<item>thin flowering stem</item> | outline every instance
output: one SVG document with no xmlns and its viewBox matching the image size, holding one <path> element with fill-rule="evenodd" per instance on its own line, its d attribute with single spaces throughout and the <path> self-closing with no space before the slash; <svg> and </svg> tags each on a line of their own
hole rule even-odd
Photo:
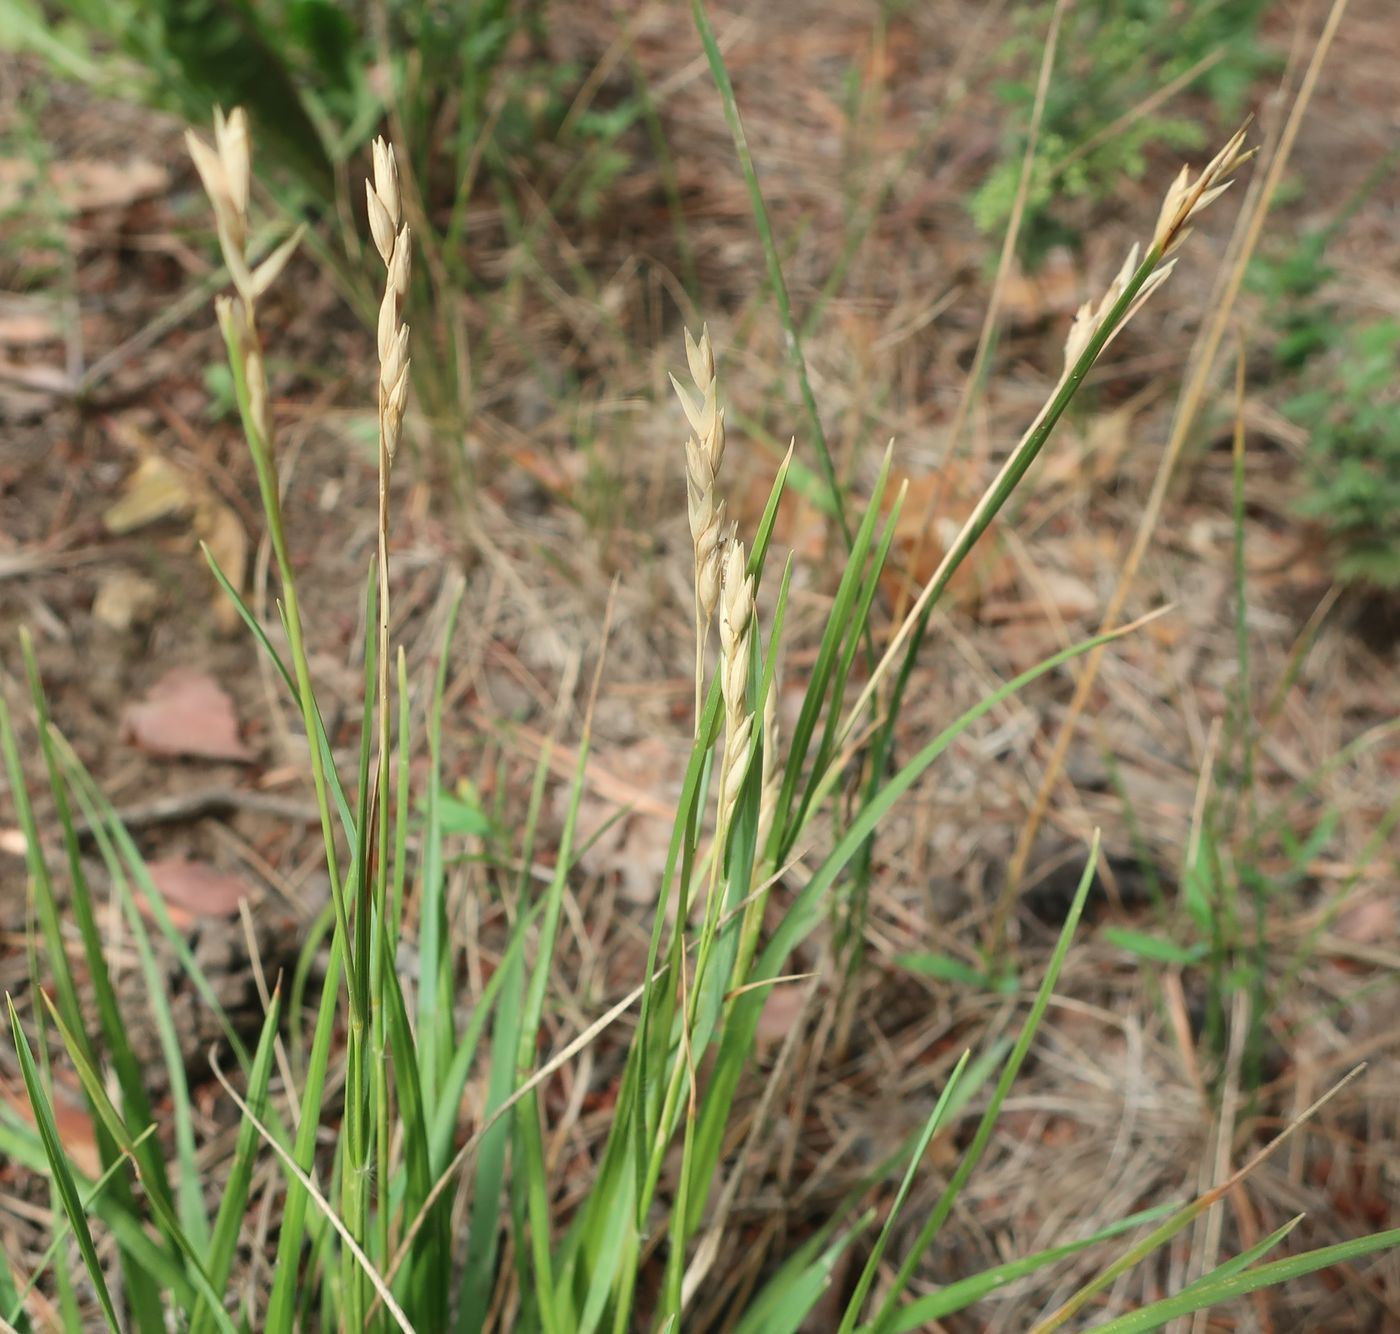
<svg viewBox="0 0 1400 1334">
<path fill-rule="evenodd" d="M 685 331 L 687 362 L 694 390 L 687 389 L 672 375 L 671 382 L 692 430 L 685 446 L 688 514 L 694 548 L 694 612 L 696 643 L 695 684 L 695 726 L 698 734 L 703 698 L 706 638 L 720 593 L 722 549 L 725 531 L 725 502 L 718 497 L 716 482 L 725 451 L 725 417 L 717 402 L 717 383 L 713 350 L 707 327 L 703 327 L 698 341 Z"/>
</svg>

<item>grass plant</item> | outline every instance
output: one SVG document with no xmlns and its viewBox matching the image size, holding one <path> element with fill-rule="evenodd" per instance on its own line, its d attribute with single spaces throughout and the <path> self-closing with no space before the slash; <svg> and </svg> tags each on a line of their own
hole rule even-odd
<svg viewBox="0 0 1400 1334">
<path fill-rule="evenodd" d="M 757 1027 L 772 992 L 804 982 L 797 955 L 849 903 L 852 870 L 901 798 L 980 720 L 1026 686 L 1136 629 L 1112 625 L 1001 683 L 894 764 L 894 737 L 918 652 L 949 580 L 1018 487 L 1096 362 L 1169 275 L 1190 225 L 1247 158 L 1241 131 L 1197 174 L 1185 169 L 1167 191 L 1154 234 L 1072 323 L 1060 379 L 905 616 L 883 627 L 876 598 L 904 495 L 890 496 L 891 455 L 845 529 L 848 555 L 815 654 L 799 679 L 784 639 L 794 565 L 769 560 L 793 453 L 778 467 L 762 517 L 748 534 L 726 521 L 721 349 L 687 333 L 675 449 L 678 505 L 683 473 L 694 548 L 695 730 L 650 920 L 646 959 L 633 989 L 564 1041 L 549 1042 L 568 891 L 577 867 L 596 683 L 585 709 L 559 827 L 539 860 L 550 755 L 543 753 L 510 857 L 486 862 L 485 883 L 511 910 L 496 970 L 474 980 L 447 870 L 459 848 L 444 783 L 443 710 L 456 604 L 444 630 L 421 738 L 414 738 L 406 656 L 392 644 L 391 498 L 409 385 L 410 202 L 393 148 L 376 140 L 366 203 L 382 288 L 377 327 L 378 502 L 376 555 L 364 572 L 363 715 L 352 773 L 336 765 L 312 666 L 319 607 L 302 609 L 258 309 L 299 239 L 251 259 L 249 121 L 239 110 L 215 118 L 213 144 L 190 138 L 234 291 L 215 303 L 281 591 L 276 624 L 263 625 L 208 556 L 212 569 L 286 689 L 304 729 L 331 900 L 327 937 L 313 935 L 289 989 L 275 988 L 251 1051 L 228 1028 L 225 1085 L 240 1114 L 232 1154 L 221 1159 L 195 1143 L 178 1049 L 163 1048 L 174 1118 L 162 1134 L 108 976 L 93 887 L 78 851 L 78 811 L 94 831 L 127 926 L 144 961 L 151 943 L 133 892 L 139 889 L 196 985 L 203 982 L 128 834 L 64 740 L 27 649 L 31 698 L 66 867 L 62 891 L 40 833 L 12 720 L 0 699 L 0 744 L 26 839 L 29 883 L 47 958 L 41 1008 L 8 1016 L 35 1125 L 0 1121 L 0 1151 L 50 1175 L 56 1221 L 84 1264 L 86 1292 L 55 1276 L 67 1312 L 112 1330 L 404 1330 L 568 1334 L 700 1328 L 697 1312 L 735 1238 L 729 1207 L 744 1164 L 741 1096 L 761 1077 Z M 982 1160 L 1049 1008 L 1100 861 L 1097 834 L 1037 985 L 1009 995 L 1021 1018 L 1013 1042 L 955 1063 L 916 1135 L 869 1179 L 901 1178 L 881 1225 L 852 1198 L 721 1311 L 723 1327 L 760 1334 L 799 1330 L 832 1284 L 844 1250 L 862 1259 L 839 1304 L 839 1334 L 890 1334 L 946 1318 L 1009 1281 L 1065 1260 L 1079 1244 L 1053 1248 L 912 1298 L 909 1289 Z M 567 1064 L 604 1045 L 618 1056 L 612 1111 L 583 1192 L 570 1199 L 560 1176 L 550 1083 Z M 1392 1233 L 1279 1261 L 1266 1259 L 1284 1229 L 1145 1312 L 1109 1319 L 1102 1329 L 1144 1329 L 1268 1283 L 1395 1244 Z M 1194 1200 L 1126 1220 L 1094 1241 L 1149 1228 L 1035 1328 L 1048 1332 L 1087 1312 L 1111 1284 L 1221 1201 L 1265 1154 Z M 99 1133 L 100 1180 L 79 1173 L 54 1128 L 54 1064 L 62 1058 L 77 1074 Z M 933 1139 L 980 1097 L 973 1131 L 909 1242 L 906 1210 Z M 257 1191 L 280 1215 L 267 1282 L 246 1289 L 235 1273 Z M 62 929 L 66 913 L 77 923 L 97 1015 L 83 1009 Z M 697 3 L 695 16 L 737 139 L 743 132 L 719 48 Z M 24 1272 L 0 1289 L 9 1325 L 27 1325 L 23 1296 L 42 1276 Z M 795 724 L 778 728 L 778 671 L 803 685 Z M 799 342 L 788 343 L 816 442 L 822 439 Z M 792 335 L 776 247 L 766 235 L 771 285 Z M 170 1010 L 152 971 L 149 1001 L 163 1029 Z M 752 163 L 744 162 L 760 230 L 767 228 Z M 703 640 L 717 618 L 719 654 L 711 671 Z M 770 1108 L 762 1103 L 746 1134 L 767 1134 Z"/>
</svg>

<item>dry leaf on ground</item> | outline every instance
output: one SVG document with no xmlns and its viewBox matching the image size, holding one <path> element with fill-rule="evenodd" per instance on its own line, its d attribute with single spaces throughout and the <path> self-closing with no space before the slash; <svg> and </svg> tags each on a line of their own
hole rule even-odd
<svg viewBox="0 0 1400 1334">
<path fill-rule="evenodd" d="M 162 519 L 184 515 L 191 509 L 194 499 L 189 481 L 184 471 L 163 457 L 153 454 L 142 459 L 124 483 L 121 496 L 103 513 L 103 525 L 112 535 L 123 535 Z"/>
<path fill-rule="evenodd" d="M 53 1098 L 52 1109 L 59 1137 L 73 1164 L 87 1177 L 95 1179 L 102 1173 L 102 1166 L 91 1119 L 85 1111 L 60 1097 Z M 36 1126 L 33 1110 L 28 1097 L 23 1088 L 6 1085 L 1 1096 L 19 1118 L 32 1127 Z"/>
<path fill-rule="evenodd" d="M 61 341 L 63 335 L 53 303 L 41 304 L 31 300 L 7 298 L 0 305 L 0 346 L 13 348 L 37 346 Z"/>
<path fill-rule="evenodd" d="M 237 913 L 240 899 L 255 899 L 258 891 L 239 875 L 220 871 L 208 864 L 178 857 L 147 862 L 146 866 L 153 883 L 160 894 L 173 923 L 181 930 L 188 930 L 200 919 L 218 919 L 232 917 Z M 143 894 L 137 897 L 143 912 L 150 916 L 150 909 Z"/>
<path fill-rule="evenodd" d="M 890 558 L 881 581 L 888 597 L 898 605 L 902 592 L 905 605 L 913 601 L 935 572 L 983 492 L 983 479 L 965 462 L 955 461 L 939 472 L 909 479 L 907 492 L 896 524 Z M 1010 589 L 1014 583 L 1014 564 L 999 544 L 994 526 L 982 537 L 950 581 L 942 602 L 961 611 L 973 611 L 986 599 Z M 897 485 L 887 488 L 881 508 L 887 512 L 898 492 Z"/>
<path fill-rule="evenodd" d="M 153 754 L 236 761 L 252 760 L 254 754 L 242 741 L 231 698 L 208 674 L 188 668 L 175 668 L 165 674 L 141 703 L 128 706 L 122 723 L 125 739 Z"/>
<path fill-rule="evenodd" d="M 151 580 L 127 570 L 118 570 L 102 576 L 92 607 L 93 618 L 117 633 L 123 633 L 150 620 L 160 602 L 160 588 Z"/>
<path fill-rule="evenodd" d="M 12 209 L 20 206 L 39 189 L 50 191 L 62 207 L 78 212 L 125 207 L 141 199 L 163 194 L 169 186 L 170 174 L 166 168 L 144 159 L 133 159 L 123 162 L 81 159 L 54 163 L 45 168 L 27 158 L 0 158 L 0 209 Z"/>
<path fill-rule="evenodd" d="M 672 742 L 649 736 L 631 746 L 617 748 L 597 757 L 598 765 L 590 764 L 589 784 L 578 806 L 577 840 L 587 847 L 580 861 L 590 874 L 618 874 L 622 897 L 633 903 L 655 904 L 665 866 L 673 828 L 674 802 L 678 798 L 687 755 Z"/>
</svg>

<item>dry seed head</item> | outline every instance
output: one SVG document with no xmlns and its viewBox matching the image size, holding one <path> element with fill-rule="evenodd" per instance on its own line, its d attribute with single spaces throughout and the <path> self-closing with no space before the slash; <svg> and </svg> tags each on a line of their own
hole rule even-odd
<svg viewBox="0 0 1400 1334">
<path fill-rule="evenodd" d="M 408 366 L 407 350 L 408 346 L 409 330 L 408 325 L 401 325 L 389 341 L 387 347 L 381 349 L 380 384 L 386 400 L 405 374 Z"/>
<path fill-rule="evenodd" d="M 387 266 L 391 263 L 401 212 L 401 200 L 397 168 L 393 150 L 382 138 L 376 138 L 372 146 L 373 162 L 373 180 L 365 182 L 368 216 L 372 237 L 381 257 Z"/>
<path fill-rule="evenodd" d="M 1122 267 L 1098 303 L 1086 302 L 1078 309 L 1066 340 L 1064 375 L 1068 375 L 1085 351 L 1102 324 L 1119 300 L 1139 266 L 1139 245 L 1134 243 Z M 1129 322 L 1155 290 L 1168 278 L 1176 263 L 1175 257 L 1157 266 L 1146 278 L 1104 346 L 1108 345 Z"/>
<path fill-rule="evenodd" d="M 746 571 L 746 555 L 743 542 L 731 537 L 725 548 L 720 620 L 722 691 L 729 717 L 733 720 L 745 712 L 754 606 L 754 583 Z"/>
<path fill-rule="evenodd" d="M 400 209 L 400 193 L 396 158 L 392 147 L 381 137 L 376 137 L 372 145 L 374 187 L 390 216 L 394 226 L 398 225 Z"/>
<path fill-rule="evenodd" d="M 687 329 L 685 336 L 687 362 L 695 388 L 684 386 L 673 374 L 669 377 L 692 431 L 685 444 L 688 516 L 695 552 L 696 599 L 699 613 L 706 623 L 712 618 L 720 595 L 722 558 L 724 542 L 724 503 L 717 497 L 716 480 L 725 452 L 725 415 L 719 407 L 712 344 L 706 327 L 697 341 Z"/>
<path fill-rule="evenodd" d="M 388 265 L 388 286 L 396 295 L 401 303 L 406 299 L 409 289 L 411 274 L 411 239 L 409 227 L 405 224 L 396 236 Z"/>
<path fill-rule="evenodd" d="M 713 616 L 720 595 L 723 578 L 723 555 L 724 525 L 726 506 L 723 500 L 713 509 L 711 522 L 696 539 L 696 592 L 702 611 L 707 620 Z"/>
<path fill-rule="evenodd" d="M 738 801 L 750 763 L 750 746 L 752 734 L 753 715 L 746 715 L 734 723 L 727 732 L 723 784 L 720 800 L 720 817 L 722 822 L 727 823 Z"/>
<path fill-rule="evenodd" d="M 1180 245 L 1185 238 L 1188 221 L 1207 207 L 1228 188 L 1233 172 L 1253 154 L 1242 150 L 1247 126 L 1237 132 L 1205 167 L 1195 181 L 1191 182 L 1189 167 L 1184 167 L 1166 193 L 1153 238 L 1153 244 L 1164 255 Z"/>
<path fill-rule="evenodd" d="M 185 142 L 206 194 L 209 198 L 217 214 L 232 209 L 231 187 L 221 158 L 218 152 L 205 143 L 188 128 L 185 132 Z"/>
<path fill-rule="evenodd" d="M 366 180 L 366 193 L 368 218 L 372 236 L 381 257 L 387 260 L 391 252 L 395 230 L 393 220 L 388 210 L 375 192 L 372 183 Z"/>
<path fill-rule="evenodd" d="M 781 787 L 781 771 L 778 766 L 777 702 L 778 692 L 776 672 L 770 681 L 762 712 L 762 748 L 759 806 L 755 847 L 761 857 L 766 847 L 773 823 Z"/>
<path fill-rule="evenodd" d="M 377 347 L 380 364 L 379 391 L 380 429 L 389 463 L 394 462 L 407 400 L 410 361 L 408 354 L 409 328 L 399 323 L 401 309 L 408 295 L 411 273 L 411 234 L 408 225 L 400 226 L 401 198 L 396 161 L 392 147 L 377 137 L 372 146 L 373 178 L 366 181 L 367 214 L 374 243 L 386 267 L 386 279 L 377 322 Z"/>
<path fill-rule="evenodd" d="M 246 112 L 239 106 L 225 118 L 220 108 L 215 111 L 215 142 L 225 173 L 231 206 L 238 216 L 246 218 L 250 192 L 250 151 Z"/>
<path fill-rule="evenodd" d="M 714 378 L 715 371 L 713 353 L 707 325 L 702 325 L 702 333 L 698 342 L 693 338 L 688 329 L 684 330 L 688 364 L 693 381 L 702 393 L 706 392 Z"/>
</svg>

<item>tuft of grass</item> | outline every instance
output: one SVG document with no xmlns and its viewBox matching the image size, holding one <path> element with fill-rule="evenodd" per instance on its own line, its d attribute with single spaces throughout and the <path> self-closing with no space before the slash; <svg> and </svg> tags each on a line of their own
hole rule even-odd
<svg viewBox="0 0 1400 1334">
<path fill-rule="evenodd" d="M 737 1233 L 728 1224 L 743 1092 L 759 1076 L 758 1021 L 773 989 L 795 983 L 795 957 L 833 916 L 850 912 L 851 870 L 898 803 L 962 735 L 1016 691 L 1133 631 L 1128 625 L 1061 650 L 949 719 L 899 767 L 890 762 L 906 686 L 933 608 L 993 517 L 1006 505 L 1096 361 L 1169 274 L 1188 223 L 1222 191 L 1245 156 L 1237 135 L 1200 174 L 1175 181 L 1143 258 L 1135 248 L 1102 299 L 1085 305 L 1068 336 L 1063 374 L 935 573 L 877 653 L 876 598 L 904 493 L 885 505 L 891 458 L 848 529 L 849 553 L 790 735 L 779 737 L 775 700 L 794 567 L 769 568 L 774 525 L 793 465 L 788 453 L 753 532 L 722 527 L 717 353 L 706 334 L 685 343 L 693 394 L 677 385 L 690 438 L 683 472 L 696 542 L 696 640 L 717 613 L 720 651 L 713 671 L 698 647 L 696 727 L 653 910 L 646 962 L 631 992 L 541 1059 L 555 1028 L 554 987 L 565 937 L 597 682 L 583 716 L 557 834 L 540 849 L 550 756 L 542 754 L 523 819 L 465 820 L 444 785 L 443 701 L 460 588 L 444 630 L 424 727 L 428 762 L 416 787 L 406 657 L 392 645 L 391 493 L 408 398 L 409 193 L 393 150 L 377 141 L 366 201 L 382 286 L 378 322 L 379 495 L 376 552 L 364 571 L 363 721 L 352 765 L 335 763 L 311 666 L 318 606 L 303 607 L 286 521 L 259 306 L 298 241 L 252 259 L 250 121 L 241 110 L 215 116 L 213 146 L 192 135 L 189 147 L 209 197 L 233 291 L 215 303 L 281 591 L 277 623 L 265 627 L 209 562 L 301 715 L 331 900 L 319 995 L 309 947 L 292 981 L 286 1059 L 275 1060 L 282 992 L 273 991 L 254 1053 L 230 1040 L 237 1068 L 224 1083 L 240 1119 L 230 1157 L 219 1163 L 195 1143 L 172 1044 L 165 1055 L 175 1108 L 171 1134 L 160 1133 L 109 982 L 75 830 L 75 804 L 91 822 L 144 963 L 150 959 L 131 886 L 160 906 L 137 850 L 54 727 L 30 656 L 34 708 L 67 862 L 68 888 L 98 1000 L 96 1029 L 82 1010 L 63 943 L 57 893 L 2 700 L 0 741 L 21 815 L 54 998 L 30 1025 L 52 1023 L 100 1130 L 102 1188 L 81 1181 L 52 1128 L 52 1080 L 13 1004 L 10 1023 L 37 1129 L 10 1135 L 25 1163 L 47 1162 L 60 1212 L 86 1264 L 100 1322 L 113 1329 L 235 1329 L 229 1303 L 246 1303 L 241 1319 L 258 1330 L 506 1329 L 543 1334 L 682 1328 Z M 927 1298 L 904 1302 L 911 1281 L 977 1169 L 1052 998 L 1098 864 L 1097 834 L 1054 950 L 1010 1046 L 963 1057 L 904 1155 L 902 1181 L 841 1315 L 841 1330 L 886 1334 L 925 1317 Z M 874 1221 L 852 1198 L 728 1314 L 741 1330 L 796 1330 L 830 1284 L 837 1259 Z M 606 1042 L 621 1069 L 582 1200 L 566 1209 L 547 1084 L 564 1065 Z M 887 1282 L 876 1284 L 931 1138 L 995 1071 L 990 1096 L 935 1205 Z M 463 839 L 487 834 L 507 845 L 467 893 L 498 894 L 510 922 L 490 980 L 475 974 L 448 870 Z M 242 1292 L 233 1258 L 256 1234 L 247 1216 L 254 1188 L 275 1190 L 282 1212 L 266 1290 Z M 1238 1185 L 1239 1173 L 1151 1230 L 1043 1327 L 1052 1328 Z M 1275 1275 L 1256 1250 L 1174 1298 L 1200 1304 Z M 939 1318 L 972 1304 L 1013 1271 L 1005 1264 L 939 1294 Z M 702 9 L 695 12 L 728 109 L 738 113 Z M 1013 1272 L 1031 1273 L 1064 1258 L 1064 1248 L 1026 1258 Z M 863 649 L 871 666 L 859 691 L 851 677 Z M 169 1019 L 150 970 L 157 1021 Z M 1383 1233 L 1347 1254 L 1393 1244 Z M 766 1106 L 747 1133 L 766 1134 Z"/>
</svg>

